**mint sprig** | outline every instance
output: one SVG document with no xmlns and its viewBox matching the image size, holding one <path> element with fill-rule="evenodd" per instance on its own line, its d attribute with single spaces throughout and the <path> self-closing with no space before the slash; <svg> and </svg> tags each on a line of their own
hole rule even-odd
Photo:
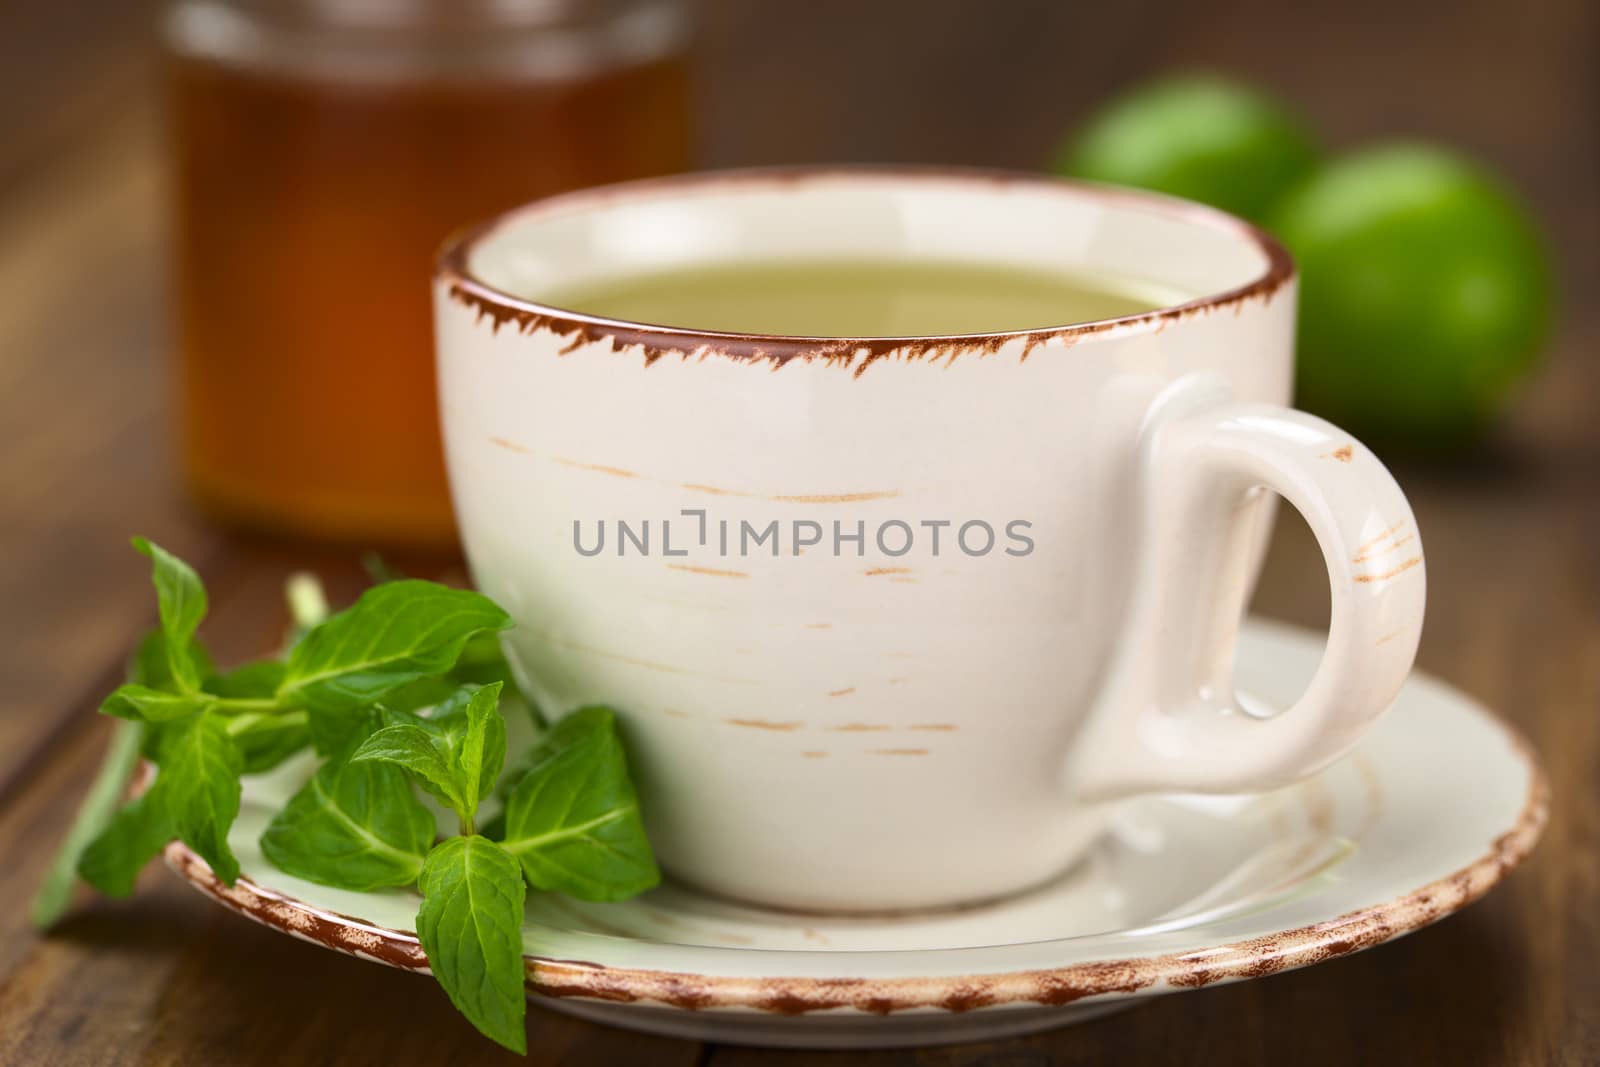
<svg viewBox="0 0 1600 1067">
<path fill-rule="evenodd" d="M 499 845 L 482 836 L 452 837 L 431 850 L 418 883 L 424 898 L 417 917 L 417 932 L 431 970 L 454 1004 L 485 1036 L 518 1053 L 526 1053 L 524 968 L 521 933 L 526 888 L 516 861 Z"/>
<path fill-rule="evenodd" d="M 174 837 L 183 840 L 229 885 L 240 873 L 227 837 L 240 808 L 241 775 L 267 770 L 310 748 L 321 762 L 264 831 L 260 847 L 270 862 L 296 877 L 357 892 L 416 886 L 421 893 L 416 928 L 432 970 L 453 1002 L 486 1035 L 508 1048 L 525 1052 L 522 917 L 527 884 L 592 900 L 616 900 L 641 892 L 660 881 L 611 711 L 604 708 L 579 709 L 549 728 L 509 775 L 502 701 L 509 700 L 540 716 L 514 682 L 496 635 L 511 624 L 505 611 L 480 594 L 387 574 L 348 609 L 330 616 L 316 580 L 296 575 L 288 592 L 294 624 L 285 653 L 220 674 L 195 634 L 207 612 L 206 590 L 192 567 L 153 543 L 135 538 L 134 547 L 151 559 L 161 625 L 139 645 L 126 683 L 107 697 L 100 711 L 122 720 L 104 766 L 32 909 L 41 928 L 61 917 L 71 896 L 71 871 L 109 896 L 131 893 L 140 870 Z M 158 767 L 154 781 L 140 797 L 117 807 L 139 752 Z M 432 795 L 455 816 L 457 834 L 438 842 L 438 826 L 413 787 Z M 506 809 L 488 828 L 479 826 L 479 804 L 498 794 Z"/>
<path fill-rule="evenodd" d="M 497 706 L 503 683 L 495 682 L 482 687 L 463 686 L 435 708 L 429 717 L 403 712 L 387 712 L 392 723 L 372 734 L 351 754 L 352 761 L 382 761 L 400 766 L 415 775 L 419 785 L 457 814 L 462 835 L 473 835 L 477 806 L 493 790 L 506 758 L 506 730 Z"/>
<path fill-rule="evenodd" d="M 494 791 L 506 756 L 505 727 L 498 708 L 500 682 L 480 687 L 465 686 L 426 717 L 408 713 L 368 737 L 350 756 L 350 767 L 397 767 L 414 776 L 417 784 L 446 804 L 456 814 L 461 832 L 430 849 L 417 882 L 424 899 L 417 915 L 417 932 L 433 973 L 456 1007 L 485 1035 L 513 1051 L 525 1052 L 525 1007 L 521 926 L 526 888 L 518 862 L 498 843 L 475 833 L 475 822 L 480 801 Z"/>
</svg>

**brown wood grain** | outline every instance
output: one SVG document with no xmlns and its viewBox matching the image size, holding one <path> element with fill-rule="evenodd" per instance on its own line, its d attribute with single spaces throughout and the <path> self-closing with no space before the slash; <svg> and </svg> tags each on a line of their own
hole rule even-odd
<svg viewBox="0 0 1600 1067">
<path fill-rule="evenodd" d="M 1429 548 L 1430 607 L 1419 663 L 1506 716 L 1531 738 L 1551 774 L 1555 808 L 1543 843 L 1521 872 L 1465 913 L 1388 947 L 1266 980 L 1176 995 L 1070 1030 L 994 1044 L 871 1054 L 786 1053 L 699 1045 L 613 1031 L 537 1010 L 529 1014 L 530 1059 L 538 1063 L 974 1065 L 1129 1063 L 1578 1065 L 1600 1061 L 1600 419 L 1600 311 L 1600 8 L 1587 0 L 1437 4 L 1414 0 L 1062 3 L 895 0 L 769 4 L 707 0 L 699 42 L 704 160 L 716 164 L 838 160 L 913 160 L 1032 166 L 1109 92 L 1168 67 L 1224 66 L 1294 99 L 1339 148 L 1401 134 L 1446 138 L 1490 161 L 1530 194 L 1560 261 L 1566 312 L 1548 362 L 1496 439 L 1476 455 L 1434 464 L 1395 458 Z M 428 981 L 338 956 L 249 924 L 209 904 L 157 868 L 129 901 L 89 900 L 49 939 L 27 931 L 23 907 L 98 758 L 107 730 L 91 713 L 137 631 L 152 619 L 143 564 L 122 546 L 130 532 L 147 533 L 197 561 L 214 592 L 210 637 L 226 658 L 268 646 L 284 624 L 279 588 L 289 570 L 314 567 L 345 597 L 360 583 L 351 554 L 246 540 L 211 527 L 187 508 L 175 467 L 165 364 L 163 158 L 148 71 L 148 4 L 67 0 L 0 8 L 0 559 L 0 855 L 0 1064 L 489 1063 L 508 1059 L 472 1033 Z M 1289 517 L 1279 527 L 1255 606 L 1264 613 L 1315 626 L 1326 617 L 1325 573 L 1304 525 Z"/>
</svg>

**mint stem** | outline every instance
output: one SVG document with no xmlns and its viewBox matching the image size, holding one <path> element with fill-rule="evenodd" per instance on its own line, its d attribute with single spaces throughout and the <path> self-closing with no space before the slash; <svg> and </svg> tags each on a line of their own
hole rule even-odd
<svg viewBox="0 0 1600 1067">
<path fill-rule="evenodd" d="M 35 926 L 42 930 L 52 926 L 65 912 L 70 903 L 79 859 L 87 847 L 109 824 L 119 805 L 137 763 L 145 732 L 144 724 L 132 721 L 118 721 L 97 776 L 79 808 L 74 823 L 46 874 L 45 878 L 30 907 L 30 917 Z"/>
<path fill-rule="evenodd" d="M 276 717 L 268 713 L 256 712 L 249 712 L 229 718 L 226 723 L 227 732 L 232 736 L 236 736 L 263 719 Z M 308 721 L 308 713 L 303 710 L 286 711 L 280 718 L 285 722 L 304 723 Z"/>
<path fill-rule="evenodd" d="M 316 576 L 307 572 L 296 572 L 287 579 L 285 593 L 292 619 L 296 628 L 304 630 L 316 626 L 328 617 L 330 610 L 323 586 Z"/>
<path fill-rule="evenodd" d="M 237 712 L 273 712 L 285 710 L 276 699 L 270 697 L 264 698 L 246 698 L 222 697 L 217 699 L 216 709 L 224 713 Z"/>
</svg>

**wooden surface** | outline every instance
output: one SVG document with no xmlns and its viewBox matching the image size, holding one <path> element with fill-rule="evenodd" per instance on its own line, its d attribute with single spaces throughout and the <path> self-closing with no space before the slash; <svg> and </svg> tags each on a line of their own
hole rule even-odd
<svg viewBox="0 0 1600 1067">
<path fill-rule="evenodd" d="M 1527 191 L 1549 227 L 1562 267 L 1565 317 L 1549 361 L 1489 449 L 1449 465 L 1394 462 L 1428 540 L 1431 604 L 1419 663 L 1512 719 L 1544 757 L 1555 791 L 1554 815 L 1539 851 L 1503 886 L 1461 915 L 1388 947 L 1273 979 L 1177 995 L 1077 1028 L 1006 1043 L 874 1055 L 781 1054 L 646 1038 L 531 1011 L 529 1057 L 537 1063 L 1043 1065 L 1105 1062 L 1579 1064 L 1600 1060 L 1600 425 L 1600 318 L 1595 309 L 1600 222 L 1600 8 L 1588 0 L 1507 3 L 1072 3 L 940 0 L 787 4 L 719 0 L 706 6 L 700 42 L 707 164 L 824 160 L 922 160 L 1034 166 L 1060 131 L 1115 87 L 1170 66 L 1220 65 L 1279 88 L 1306 109 L 1338 146 L 1401 133 L 1446 138 L 1491 161 Z M 116 678 L 131 637 L 153 617 L 143 567 L 123 546 L 129 532 L 147 533 L 197 562 L 215 593 L 210 638 L 226 658 L 258 650 L 281 625 L 278 584 L 291 568 L 313 566 L 346 593 L 357 579 L 350 555 L 236 538 L 189 511 L 172 464 L 163 266 L 163 167 L 148 57 L 148 7 L 124 0 L 58 0 L 0 7 L 0 537 L 0 854 L 0 1063 L 477 1063 L 497 1060 L 429 982 L 306 946 L 222 912 L 155 867 L 131 901 L 85 900 L 50 939 L 28 931 L 23 907 L 99 756 L 107 731 L 90 711 Z M 1326 616 L 1325 577 L 1308 534 L 1295 520 L 1281 524 L 1255 608 L 1313 626 Z"/>
</svg>

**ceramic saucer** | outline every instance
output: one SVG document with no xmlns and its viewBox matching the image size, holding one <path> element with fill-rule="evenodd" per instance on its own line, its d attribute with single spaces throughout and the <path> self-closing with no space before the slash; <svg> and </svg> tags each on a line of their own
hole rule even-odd
<svg viewBox="0 0 1600 1067">
<path fill-rule="evenodd" d="M 1049 886 L 1002 902 L 936 914 L 851 919 L 772 912 L 722 901 L 670 884 L 633 901 L 596 905 L 530 892 L 524 931 L 529 992 L 549 1007 L 596 1021 L 683 1037 L 773 1046 L 880 1047 L 980 1040 L 1063 1025 L 1161 994 L 1306 966 L 1382 943 L 1457 911 L 1500 881 L 1532 848 L 1546 817 L 1546 790 L 1540 770 L 1520 738 L 1474 703 L 1438 682 L 1417 674 L 1407 684 L 1394 707 L 1350 755 L 1305 783 L 1269 794 L 1231 797 L 1170 796 L 1130 802 L 1092 856 Z M 256 838 L 306 772 L 301 765 L 247 780 L 242 813 L 230 839 L 246 874 L 230 890 L 182 844 L 168 846 L 167 862 L 204 893 L 253 919 L 324 946 L 396 967 L 425 972 L 427 964 L 410 928 L 417 900 L 411 892 L 357 895 L 284 876 L 263 859 Z M 1295 696 L 1321 657 L 1322 636 L 1256 621 L 1241 639 L 1238 673 L 1240 689 L 1279 707 Z"/>
</svg>

